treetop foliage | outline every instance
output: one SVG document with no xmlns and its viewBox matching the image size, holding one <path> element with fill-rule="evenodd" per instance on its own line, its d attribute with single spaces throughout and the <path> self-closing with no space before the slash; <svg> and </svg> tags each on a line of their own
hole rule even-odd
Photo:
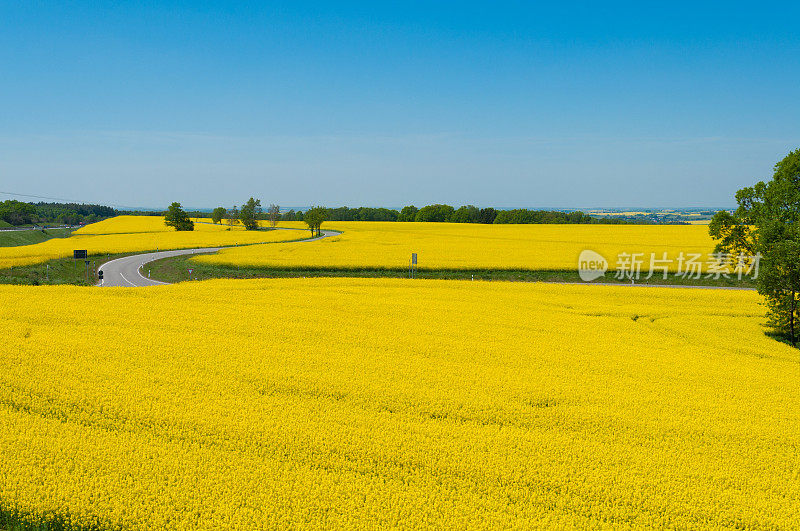
<svg viewBox="0 0 800 531">
<path fill-rule="evenodd" d="M 530 224 L 535 223 L 561 223 L 570 224 L 579 223 L 584 224 L 593 223 L 623 224 L 627 221 L 616 218 L 598 218 L 579 211 L 571 212 L 520 209 L 499 211 L 493 208 L 479 208 L 473 205 L 462 206 L 458 209 L 446 204 L 435 204 L 418 208 L 412 205 L 403 207 L 400 211 L 383 208 L 370 208 L 366 207 L 354 208 L 343 207 L 335 208 L 324 208 L 327 221 L 381 221 L 426 222 L 477 223 L 489 224 L 498 223 Z M 291 210 L 281 215 L 282 221 L 296 221 L 303 220 L 303 212 Z"/>
<path fill-rule="evenodd" d="M 194 230 L 194 224 L 179 202 L 173 202 L 169 207 L 165 215 L 165 224 L 174 228 L 178 231 L 190 231 Z"/>
<path fill-rule="evenodd" d="M 480 223 L 486 224 L 499 223 L 626 223 L 618 218 L 599 218 L 577 212 L 568 212 L 520 209 L 510 210 L 497 210 L 493 208 L 478 208 L 470 204 L 457 208 L 444 204 L 436 204 L 418 208 L 412 205 L 406 206 L 399 211 L 394 209 L 365 207 L 353 208 L 347 207 L 323 208 L 326 221 L 382 221 Z M 88 223 L 123 214 L 160 216 L 166 214 L 162 211 L 122 211 L 106 206 L 69 203 L 29 203 L 13 200 L 0 202 L 0 219 L 12 225 L 23 225 L 35 223 L 52 223 L 69 224 Z M 257 228 L 257 220 L 263 219 L 260 200 L 250 198 L 240 209 L 236 207 L 229 209 L 218 207 L 211 211 L 211 219 L 215 224 L 225 220 L 235 225 L 241 221 L 246 227 Z M 281 213 L 276 205 L 271 205 L 270 220 L 279 221 L 304 221 L 305 212 L 292 210 Z M 186 212 L 188 217 L 201 217 L 209 213 L 201 211 Z"/>
<path fill-rule="evenodd" d="M 113 208 L 106 206 L 91 204 L 63 203 L 50 203 L 44 202 L 30 203 L 13 200 L 0 201 L 0 219 L 14 226 L 33 224 L 56 224 L 75 225 L 81 223 L 90 223 L 120 214 Z"/>
<path fill-rule="evenodd" d="M 247 230 L 258 230 L 258 223 L 262 210 L 260 199 L 255 199 L 251 196 L 241 207 L 239 211 L 239 220 L 245 228 Z"/>
<path fill-rule="evenodd" d="M 326 219 L 327 210 L 323 207 L 314 207 L 307 211 L 304 216 L 304 220 L 313 234 L 319 235 L 321 225 Z"/>
<path fill-rule="evenodd" d="M 211 216 L 212 222 L 216 224 L 220 223 L 225 216 L 227 211 L 225 207 L 217 207 L 212 210 Z"/>
<path fill-rule="evenodd" d="M 756 282 L 759 293 L 765 297 L 767 303 L 769 322 L 778 334 L 788 337 L 792 344 L 796 344 L 798 332 L 798 304 L 800 297 L 800 207 L 800 148 L 791 152 L 775 166 L 772 180 L 739 190 L 736 194 L 738 207 L 734 213 L 719 211 L 709 224 L 709 234 L 718 241 L 715 252 L 737 256 L 751 256 L 760 255 L 759 272 Z"/>
</svg>

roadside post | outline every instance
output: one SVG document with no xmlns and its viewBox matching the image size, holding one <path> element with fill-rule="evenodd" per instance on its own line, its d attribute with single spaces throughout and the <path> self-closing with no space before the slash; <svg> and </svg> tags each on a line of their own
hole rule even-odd
<svg viewBox="0 0 800 531">
<path fill-rule="evenodd" d="M 417 263 L 417 253 L 412 253 L 409 268 L 409 275 L 411 279 L 415 278 L 416 269 Z"/>
<path fill-rule="evenodd" d="M 73 257 L 75 264 L 75 271 L 77 277 L 77 261 L 80 259 L 84 259 L 84 261 L 87 257 L 87 250 L 75 249 L 77 250 L 73 250 Z"/>
</svg>

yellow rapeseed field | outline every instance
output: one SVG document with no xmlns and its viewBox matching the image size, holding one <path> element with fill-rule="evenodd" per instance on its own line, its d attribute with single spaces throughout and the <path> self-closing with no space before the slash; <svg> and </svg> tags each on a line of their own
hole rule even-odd
<svg viewBox="0 0 800 531">
<path fill-rule="evenodd" d="M 701 255 L 701 261 L 707 261 L 715 246 L 705 226 L 649 225 L 492 225 L 435 223 L 348 222 L 327 222 L 322 228 L 343 231 L 341 235 L 310 243 L 226 250 L 214 255 L 199 256 L 194 259 L 206 263 L 277 267 L 407 268 L 412 251 L 418 253 L 419 268 L 449 269 L 576 270 L 580 252 L 589 249 L 602 253 L 614 270 L 620 253 L 644 253 L 644 270 L 649 269 L 650 253 L 656 253 L 656 259 L 662 259 L 665 252 L 671 261 L 670 270 L 676 270 L 680 253 Z"/>
<path fill-rule="evenodd" d="M 175 229 L 166 225 L 163 216 L 137 216 L 125 215 L 111 218 L 98 222 L 89 224 L 75 231 L 74 234 L 91 235 L 162 232 L 175 232 Z M 241 225 L 231 226 L 225 223 L 213 224 L 209 218 L 191 218 L 195 223 L 194 232 L 237 230 L 241 231 L 245 230 Z"/>
<path fill-rule="evenodd" d="M 190 283 L 146 289 L 0 286 L 3 350 L 0 356 L 0 509 L 38 519 L 113 528 L 192 529 L 435 527 L 458 528 L 602 527 L 753 528 L 790 529 L 800 527 L 800 368 L 797 351 L 763 335 L 763 309 L 755 292 L 572 285 L 320 278 Z"/>
<path fill-rule="evenodd" d="M 262 231 L 246 231 L 241 227 L 229 227 L 225 225 L 217 225 L 196 223 L 194 231 L 177 232 L 163 224 L 163 217 L 141 216 L 120 216 L 81 228 L 68 238 L 58 238 L 32 245 L 13 247 L 0 247 L 0 268 L 21 266 L 40 263 L 53 259 L 71 256 L 74 249 L 86 249 L 91 254 L 135 252 L 200 247 L 230 246 L 270 242 L 278 242 L 308 237 L 306 232 L 290 230 Z"/>
</svg>

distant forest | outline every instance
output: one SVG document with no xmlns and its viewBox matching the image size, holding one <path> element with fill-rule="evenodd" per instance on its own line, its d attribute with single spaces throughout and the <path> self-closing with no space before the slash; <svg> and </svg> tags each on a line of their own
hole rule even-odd
<svg viewBox="0 0 800 531">
<path fill-rule="evenodd" d="M 325 208 L 326 221 L 381 221 L 426 222 L 475 223 L 490 224 L 626 224 L 630 221 L 616 217 L 597 217 L 578 211 L 567 212 L 559 211 L 519 209 L 507 210 L 497 210 L 493 208 L 480 208 L 470 205 L 457 208 L 443 204 L 436 204 L 422 207 L 406 206 L 399 211 L 385 208 L 369 208 L 365 207 L 355 208 L 342 207 L 336 208 Z M 290 210 L 281 215 L 282 221 L 303 221 L 303 212 Z"/>
<path fill-rule="evenodd" d="M 0 220 L 5 224 L 14 226 L 55 224 L 64 225 L 74 225 L 93 222 L 117 215 L 118 211 L 111 207 L 101 205 L 70 203 L 48 203 L 44 202 L 30 203 L 13 200 L 0 201 Z"/>
<path fill-rule="evenodd" d="M 406 206 L 400 210 L 364 207 L 354 208 L 346 207 L 324 208 L 326 221 L 377 221 L 474 223 L 491 224 L 648 224 L 655 222 L 647 219 L 632 219 L 621 216 L 603 217 L 578 211 L 533 210 L 524 209 L 499 210 L 492 208 L 480 208 L 470 205 L 457 208 L 444 204 L 436 204 L 422 207 Z M 102 205 L 69 203 L 30 203 L 13 200 L 0 202 L 0 225 L 35 225 L 58 224 L 73 225 L 98 221 L 113 216 L 127 214 L 160 216 L 165 213 L 161 211 L 125 211 Z M 304 211 L 290 210 L 280 214 L 281 221 L 304 221 Z M 209 213 L 202 211 L 186 212 L 193 217 L 208 217 Z M 266 220 L 267 214 L 262 212 L 259 217 Z"/>
</svg>

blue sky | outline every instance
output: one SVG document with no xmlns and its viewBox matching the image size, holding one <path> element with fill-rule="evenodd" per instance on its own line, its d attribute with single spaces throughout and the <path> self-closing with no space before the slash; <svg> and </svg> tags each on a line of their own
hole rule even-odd
<svg viewBox="0 0 800 531">
<path fill-rule="evenodd" d="M 506 207 L 728 206 L 736 189 L 770 177 L 772 164 L 800 145 L 800 6 L 788 3 L 667 3 L 651 8 L 642 3 L 426 2 L 335 3 L 203 2 L 0 2 L 0 191 L 130 206 L 163 206 L 174 200 L 196 207 L 231 205 L 254 195 L 265 203 L 388 206 L 441 202 Z"/>
</svg>

